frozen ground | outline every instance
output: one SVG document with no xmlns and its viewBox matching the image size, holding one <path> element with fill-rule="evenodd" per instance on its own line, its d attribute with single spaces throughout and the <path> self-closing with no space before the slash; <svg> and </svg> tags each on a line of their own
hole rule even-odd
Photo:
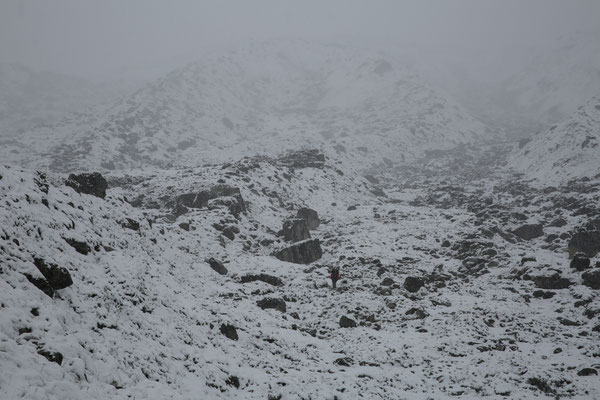
<svg viewBox="0 0 600 400">
<path fill-rule="evenodd" d="M 288 158 L 247 158 L 228 164 L 173 170 L 114 173 L 105 199 L 78 193 L 63 184 L 64 176 L 42 174 L 4 165 L 0 172 L 0 399 L 220 399 L 319 399 L 562 398 L 591 399 L 600 397 L 600 379 L 592 373 L 600 370 L 600 304 L 598 290 L 583 284 L 582 273 L 570 268 L 567 246 L 577 227 L 600 218 L 598 180 L 578 181 L 548 190 L 532 188 L 504 169 L 506 154 L 499 148 L 466 148 L 459 152 L 437 152 L 413 165 L 374 169 L 366 179 L 356 170 L 328 158 L 324 164 L 298 165 Z M 276 231 L 304 205 L 318 211 L 322 224 L 310 234 L 320 240 L 324 257 L 308 265 L 281 262 L 270 254 L 285 245 Z M 239 189 L 245 211 L 238 212 L 235 196 L 213 199 L 204 207 L 177 212 L 177 196 L 204 191 L 222 183 Z M 49 296 L 29 281 L 43 278 L 34 264 L 35 257 L 68 269 L 74 284 Z M 541 223 L 544 235 L 525 241 L 512 232 L 524 224 Z M 281 286 L 259 281 L 242 283 L 244 276 L 261 273 L 281 279 Z M 260 308 L 256 302 L 269 297 L 283 300 L 285 311 Z M 331 289 L 327 269 L 339 265 L 343 277 L 336 290 Z M 206 263 L 211 256 L 222 261 L 228 272 L 221 276 Z M 568 284 L 551 287 L 542 277 L 556 274 Z M 408 276 L 420 279 L 424 285 L 413 293 L 405 283 Z M 356 327 L 341 328 L 342 315 L 356 322 Z M 598 257 L 591 257 L 592 270 L 597 270 Z"/>
</svg>

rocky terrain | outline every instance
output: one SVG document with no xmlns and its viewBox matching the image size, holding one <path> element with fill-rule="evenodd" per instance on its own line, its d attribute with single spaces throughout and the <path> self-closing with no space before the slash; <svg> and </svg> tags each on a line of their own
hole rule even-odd
<svg viewBox="0 0 600 400">
<path fill-rule="evenodd" d="M 573 181 L 564 186 L 538 189 L 504 170 L 507 150 L 498 146 L 429 153 L 417 163 L 393 168 L 380 167 L 364 177 L 315 151 L 288 152 L 276 157 L 249 157 L 230 163 L 177 170 L 150 170 L 134 175 L 50 175 L 6 166 L 0 172 L 1 203 L 0 357 L 2 398 L 271 398 L 594 398 L 599 396 L 600 272 L 598 253 L 599 179 Z M 327 271 L 339 265 L 342 277 L 337 290 L 331 289 Z"/>
<path fill-rule="evenodd" d="M 0 178 L 0 399 L 380 399 L 513 399 L 600 398 L 600 167 L 598 161 L 598 100 L 592 100 L 562 122 L 519 144 L 510 142 L 418 76 L 399 59 L 346 47 L 295 42 L 270 42 L 212 55 L 175 71 L 108 106 L 68 116 L 1 143 Z M 339 267 L 341 279 L 334 290 L 328 274 Z"/>
</svg>

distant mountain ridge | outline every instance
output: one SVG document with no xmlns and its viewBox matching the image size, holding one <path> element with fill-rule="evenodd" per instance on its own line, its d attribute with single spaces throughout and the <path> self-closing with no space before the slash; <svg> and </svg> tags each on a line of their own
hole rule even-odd
<svg viewBox="0 0 600 400">
<path fill-rule="evenodd" d="M 415 159 L 428 150 L 443 149 L 477 140 L 486 127 L 455 103 L 428 85 L 406 66 L 391 57 L 351 47 L 332 45 L 318 45 L 301 41 L 276 41 L 262 43 L 208 56 L 164 76 L 99 113 L 72 120 L 49 131 L 40 130 L 40 136 L 52 137 L 53 143 L 40 149 L 40 156 L 31 158 L 21 164 L 63 171 L 78 169 L 115 169 L 196 165 L 232 159 L 254 154 L 277 154 L 289 149 L 318 146 L 328 155 L 366 165 Z"/>
</svg>

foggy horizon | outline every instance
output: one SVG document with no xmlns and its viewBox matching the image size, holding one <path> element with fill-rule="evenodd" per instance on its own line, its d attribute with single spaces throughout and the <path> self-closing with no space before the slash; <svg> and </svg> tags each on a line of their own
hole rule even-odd
<svg viewBox="0 0 600 400">
<path fill-rule="evenodd" d="M 213 1 L 164 3 L 159 1 L 105 2 L 83 2 L 72 0 L 55 2 L 10 0 L 0 3 L 0 63 L 20 63 L 35 70 L 56 72 L 96 81 L 136 77 L 136 73 L 151 78 L 202 58 L 205 53 L 239 46 L 250 41 L 266 41 L 274 39 L 303 39 L 316 42 L 348 44 L 385 51 L 392 54 L 440 65 L 457 65 L 477 73 L 487 70 L 486 78 L 502 76 L 526 67 L 532 53 L 544 54 L 552 51 L 561 43 L 559 39 L 600 32 L 597 22 L 600 11 L 600 3 L 593 1 L 564 2 L 559 0 L 497 1 L 465 0 L 458 2 L 374 1 L 367 8 L 362 1 L 293 2 L 268 0 L 254 2 L 219 2 Z"/>
</svg>

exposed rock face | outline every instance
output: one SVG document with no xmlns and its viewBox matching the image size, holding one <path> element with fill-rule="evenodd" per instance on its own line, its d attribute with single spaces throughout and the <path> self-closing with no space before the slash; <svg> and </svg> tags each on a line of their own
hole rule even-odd
<svg viewBox="0 0 600 400">
<path fill-rule="evenodd" d="M 576 254 L 572 260 L 571 259 L 570 267 L 580 272 L 590 268 L 590 259 L 580 254 Z"/>
<path fill-rule="evenodd" d="M 582 274 L 582 276 L 583 284 L 593 289 L 600 289 L 600 269 L 594 269 L 596 270 L 586 272 Z"/>
<path fill-rule="evenodd" d="M 77 193 L 82 193 L 92 195 L 101 198 L 105 198 L 108 185 L 104 177 L 100 173 L 97 172 L 93 173 L 71 174 L 65 182 L 65 185 L 72 187 Z"/>
<path fill-rule="evenodd" d="M 275 286 L 282 286 L 283 284 L 282 280 L 278 277 L 266 274 L 249 274 L 241 277 L 241 283 L 246 283 L 256 281 L 261 281 L 269 284 Z"/>
<path fill-rule="evenodd" d="M 236 328 L 233 325 L 229 324 L 221 324 L 220 329 L 221 334 L 222 334 L 226 337 L 232 340 L 238 340 L 238 336 Z"/>
<path fill-rule="evenodd" d="M 306 150 L 302 150 L 290 152 L 283 156 L 278 159 L 277 163 L 283 166 L 296 169 L 307 168 L 311 167 L 314 168 L 323 168 L 325 164 L 325 157 L 319 150 L 315 149 L 310 149 Z"/>
<path fill-rule="evenodd" d="M 297 218 L 305 220 L 307 224 L 308 230 L 313 230 L 318 228 L 320 224 L 320 219 L 319 219 L 317 211 L 309 208 L 300 208 L 297 213 Z"/>
<path fill-rule="evenodd" d="M 348 317 L 344 316 L 343 315 L 340 319 L 339 324 L 341 328 L 353 328 L 357 326 L 357 325 L 356 321 Z"/>
<path fill-rule="evenodd" d="M 282 261 L 290 262 L 298 264 L 308 264 L 322 258 L 322 252 L 319 239 L 313 239 L 296 243 L 275 253 L 275 257 Z"/>
<path fill-rule="evenodd" d="M 281 233 L 285 241 L 296 242 L 311 238 L 307 223 L 304 219 L 291 219 L 286 221 L 285 220 Z"/>
<path fill-rule="evenodd" d="M 411 293 L 419 292 L 420 288 L 424 286 L 424 284 L 423 280 L 417 277 L 410 277 L 410 276 L 405 279 L 404 286 L 404 288 Z"/>
<path fill-rule="evenodd" d="M 283 313 L 287 312 L 286 311 L 286 304 L 284 300 L 279 298 L 277 298 L 267 297 L 257 301 L 257 306 L 264 310 L 265 309 L 275 309 Z"/>
<path fill-rule="evenodd" d="M 600 251 L 600 231 L 582 231 L 574 234 L 569 242 L 568 246 L 569 256 L 570 258 L 574 257 L 576 253 L 581 252 L 586 256 L 591 258 L 597 255 Z"/>
<path fill-rule="evenodd" d="M 220 184 L 209 189 L 194 193 L 189 193 L 178 196 L 175 200 L 175 205 L 172 212 L 176 216 L 184 215 L 190 208 L 196 209 L 209 207 L 209 201 L 212 206 L 226 206 L 232 214 L 237 217 L 242 213 L 246 212 L 246 206 L 239 189 L 225 184 Z"/>
<path fill-rule="evenodd" d="M 543 228 L 542 224 L 526 224 L 512 231 L 513 234 L 520 238 L 524 240 L 531 240 L 540 237 L 544 235 Z"/>
<path fill-rule="evenodd" d="M 229 272 L 228 271 L 224 265 L 223 264 L 223 263 L 213 258 L 211 258 L 207 261 L 209 265 L 213 270 L 221 275 L 225 275 Z"/>
</svg>

